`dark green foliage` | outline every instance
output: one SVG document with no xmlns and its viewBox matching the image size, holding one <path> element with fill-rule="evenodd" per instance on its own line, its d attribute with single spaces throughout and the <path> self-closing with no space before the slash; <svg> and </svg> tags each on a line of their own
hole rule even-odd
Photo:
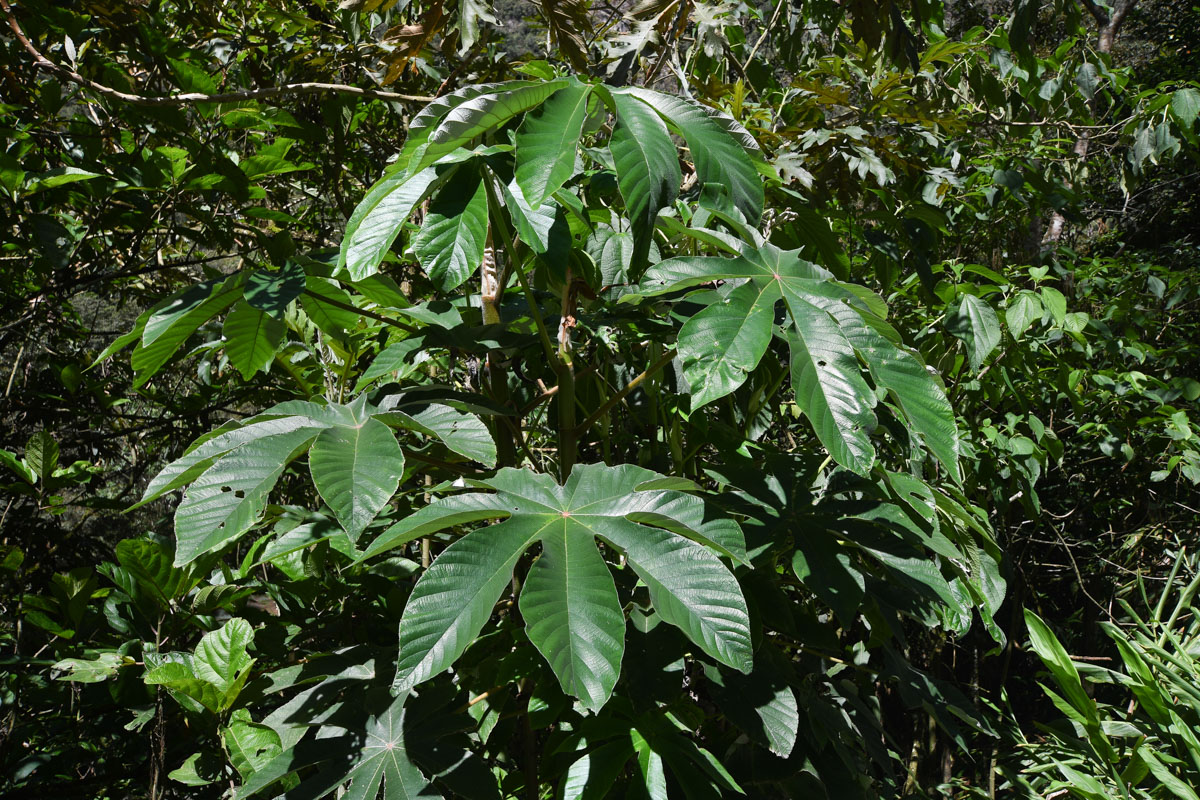
<svg viewBox="0 0 1200 800">
<path fill-rule="evenodd" d="M 1111 54 L 1097 51 L 1092 13 L 1065 0 L 995 18 L 987 4 L 855 1 L 755 6 L 646 3 L 616 10 L 584 0 L 490 7 L 486 3 L 362 2 L 17 6 L 13 21 L 58 68 L 35 69 L 24 43 L 7 38 L 0 197 L 10 235 L 0 247 L 0 351 L 7 355 L 0 458 L 5 507 L 0 555 L 0 793 L 5 796 L 410 798 L 1195 797 L 1195 487 L 1200 484 L 1197 255 L 1191 229 L 1200 90 L 1184 67 L 1194 55 L 1174 37 L 1187 13 L 1135 6 Z M 281 92 L 247 97 L 160 99 L 268 88 Z"/>
</svg>

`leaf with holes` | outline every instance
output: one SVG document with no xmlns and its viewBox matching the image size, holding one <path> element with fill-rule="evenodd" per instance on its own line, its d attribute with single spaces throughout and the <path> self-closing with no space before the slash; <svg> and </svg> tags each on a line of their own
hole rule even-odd
<svg viewBox="0 0 1200 800">
<path fill-rule="evenodd" d="M 288 464 L 306 450 L 318 433 L 311 428 L 303 427 L 285 434 L 254 440 L 224 455 L 189 486 L 175 514 L 175 531 L 177 539 L 175 566 L 183 566 L 203 554 L 214 550 L 239 537 L 258 522 L 266 505 L 267 496 Z"/>
<path fill-rule="evenodd" d="M 391 402 L 378 407 L 369 403 L 365 394 L 346 404 L 287 401 L 241 423 L 230 422 L 194 443 L 183 456 L 166 466 L 150 483 L 137 507 L 184 485 L 188 487 L 175 515 L 176 545 L 175 566 L 181 566 L 240 537 L 260 520 L 269 493 L 287 465 L 311 447 L 310 468 L 317 489 L 352 538 L 356 538 L 396 491 L 404 469 L 404 455 L 389 427 L 403 428 L 440 441 L 451 450 L 492 465 L 497 451 L 485 425 L 474 415 L 445 405 L 411 401 L 411 413 L 396 409 Z"/>
</svg>

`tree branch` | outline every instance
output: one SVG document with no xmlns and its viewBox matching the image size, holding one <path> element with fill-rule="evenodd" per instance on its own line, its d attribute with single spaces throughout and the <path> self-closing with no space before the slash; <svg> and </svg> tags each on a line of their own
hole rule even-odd
<svg viewBox="0 0 1200 800">
<path fill-rule="evenodd" d="M 211 94 L 188 92 L 165 96 L 149 96 L 127 93 L 98 83 L 52 61 L 37 50 L 21 29 L 6 0 L 0 0 L 0 6 L 15 37 L 34 59 L 34 65 L 102 96 L 138 106 L 153 107 L 178 107 L 204 103 L 238 102 L 269 99 L 281 96 L 326 93 L 356 95 L 370 99 L 416 102 L 431 102 L 435 97 L 368 89 L 342 84 L 306 82 L 263 88 Z"/>
<path fill-rule="evenodd" d="M 1110 21 L 1109 16 L 1105 9 L 1101 8 L 1092 0 L 1081 0 L 1081 3 L 1085 8 L 1095 19 L 1098 25 L 1102 28 L 1106 27 Z"/>
</svg>

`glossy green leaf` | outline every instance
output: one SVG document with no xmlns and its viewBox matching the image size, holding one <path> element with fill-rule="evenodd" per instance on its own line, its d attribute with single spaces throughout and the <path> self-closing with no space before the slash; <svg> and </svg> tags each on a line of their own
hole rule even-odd
<svg viewBox="0 0 1200 800">
<path fill-rule="evenodd" d="M 833 280 L 829 272 L 799 258 L 796 251 L 782 251 L 766 243 L 735 258 L 680 257 L 661 262 L 648 271 L 638 291 L 644 297 L 715 281 L 746 279 L 755 289 L 740 287 L 728 296 L 711 302 L 729 309 L 700 311 L 701 322 L 714 318 L 722 323 L 680 330 L 680 356 L 696 364 L 689 374 L 705 381 L 690 380 L 691 390 L 706 402 L 736 389 L 753 365 L 752 356 L 765 352 L 761 328 L 773 318 L 775 299 L 782 299 L 791 318 L 787 336 L 791 349 L 791 376 L 797 404 L 811 421 L 820 440 L 839 463 L 863 475 L 870 470 L 875 454 L 869 436 L 874 429 L 876 396 L 862 376 L 857 358 L 864 357 L 883 386 L 895 391 L 927 437 L 929 446 L 957 472 L 957 432 L 943 391 L 915 357 L 878 332 L 888 327 L 871 310 L 882 305 L 877 299 Z M 736 359 L 737 369 L 711 369 Z M 736 323 L 741 308 L 749 321 L 742 327 Z M 698 328 L 709 335 L 702 341 L 692 335 Z"/>
<path fill-rule="evenodd" d="M 555 243 L 556 235 L 560 230 L 566 232 L 567 226 L 559 205 L 549 196 L 538 207 L 532 207 L 526 200 L 520 189 L 514 181 L 502 187 L 504 200 L 516 232 L 525 243 L 538 255 L 547 254 Z"/>
<path fill-rule="evenodd" d="M 58 465 L 59 453 L 59 446 L 50 432 L 43 430 L 32 435 L 26 445 L 24 461 L 36 476 L 44 482 L 48 478 L 53 474 Z"/>
<path fill-rule="evenodd" d="M 486 192 L 480 173 L 468 164 L 458 168 L 432 202 L 422 227 L 413 239 L 412 248 L 427 275 L 440 290 L 449 291 L 459 286 L 474 274 L 482 262 L 488 229 L 488 213 Z"/>
<path fill-rule="evenodd" d="M 138 374 L 134 385 L 139 387 L 147 381 L 169 360 L 183 343 L 203 324 L 216 315 L 224 311 L 241 297 L 246 275 L 240 272 L 205 287 L 203 299 L 188 300 L 183 309 L 176 309 L 179 313 L 166 314 L 154 327 L 155 317 L 148 318 L 146 325 L 153 335 L 150 339 L 143 331 L 143 338 L 131 355 L 131 365 Z"/>
<path fill-rule="evenodd" d="M 307 276 L 305 290 L 300 299 L 301 306 L 308 317 L 322 332 L 337 339 L 343 339 L 350 333 L 357 329 L 361 315 L 355 311 L 346 309 L 355 307 L 351 295 L 334 282 L 320 277 Z"/>
<path fill-rule="evenodd" d="M 459 539 L 440 555 L 414 588 L 400 625 L 400 656 L 395 687 L 400 692 L 450 666 L 485 624 L 521 553 L 540 540 L 543 554 L 536 564 L 519 603 L 532 640 L 550 663 L 565 691 L 577 695 L 588 708 L 599 708 L 607 699 L 620 668 L 622 635 L 614 611 L 619 608 L 611 576 L 603 575 L 594 539 L 599 538 L 623 553 L 629 565 L 647 585 L 656 610 L 714 658 L 744 672 L 750 669 L 749 623 L 744 599 L 734 577 L 710 548 L 657 526 L 647 509 L 671 505 L 682 493 L 638 487 L 661 476 L 631 465 L 617 467 L 578 465 L 562 487 L 545 475 L 509 468 L 478 484 L 497 493 L 462 495 L 436 501 L 380 536 L 386 545 L 372 544 L 365 556 L 453 525 L 486 518 L 509 518 Z M 671 526 L 689 528 L 697 538 L 704 538 L 704 526 L 692 510 L 668 514 Z M 566 586 L 572 575 L 580 583 L 569 592 Z"/>
<path fill-rule="evenodd" d="M 1044 306 L 1054 320 L 1056 324 L 1062 325 L 1066 317 L 1067 303 L 1065 296 L 1058 290 L 1051 287 L 1045 286 L 1041 288 L 1041 299 Z"/>
<path fill-rule="evenodd" d="M 808 299 L 833 317 L 859 357 L 865 362 L 876 385 L 890 391 L 907 417 L 913 431 L 934 456 L 940 460 L 952 478 L 960 479 L 960 438 L 954 413 L 939 377 L 928 368 L 917 353 L 901 346 L 899 335 L 881 318 L 856 304 L 861 296 L 853 298 L 835 293 L 812 293 Z"/>
<path fill-rule="evenodd" d="M 649 800 L 668 800 L 667 785 L 662 756 L 655 751 L 649 740 L 636 729 L 630 729 L 630 736 L 637 761 L 641 786 Z"/>
<path fill-rule="evenodd" d="M 377 419 L 387 424 L 416 431 L 439 440 L 450 450 L 491 467 L 495 465 L 497 456 L 496 445 L 486 425 L 476 416 L 442 404 L 435 403 L 409 413 L 400 411 L 386 412 L 377 415 Z"/>
<path fill-rule="evenodd" d="M 620 776 L 626 764 L 634 754 L 631 741 L 625 739 L 605 743 L 589 750 L 572 763 L 565 776 L 562 786 L 562 800 L 601 800 L 608 795 Z"/>
<path fill-rule="evenodd" d="M 957 307 L 947 318 L 947 326 L 952 334 L 964 342 L 972 371 L 978 371 L 987 358 L 999 344 L 1001 336 L 999 321 L 994 310 L 984 301 L 970 294 L 963 294 Z"/>
<path fill-rule="evenodd" d="M 253 440 L 221 457 L 189 486 L 175 514 L 175 531 L 177 539 L 175 566 L 181 566 L 237 538 L 258 522 L 265 507 L 268 494 L 289 462 L 306 449 L 318 433 L 310 427 L 302 427 L 287 433 Z"/>
<path fill-rule="evenodd" d="M 1173 92 L 1171 100 L 1171 111 L 1179 124 L 1186 130 L 1190 130 L 1195 121 L 1200 114 L 1200 90 L 1190 87 L 1186 87 Z"/>
<path fill-rule="evenodd" d="M 662 119 L 642 102 L 627 94 L 612 93 L 618 121 L 608 144 L 615 164 L 619 190 L 625 203 L 625 215 L 630 221 L 635 241 L 632 264 L 635 274 L 641 271 L 648 254 L 658 213 L 675 201 L 682 178 L 676 148 Z"/>
<path fill-rule="evenodd" d="M 665 621 L 679 628 L 704 651 L 721 662 L 743 672 L 749 672 L 753 663 L 748 634 L 748 617 L 741 591 L 736 581 L 716 556 L 704 546 L 665 531 L 617 522 L 597 529 L 599 536 L 624 553 L 629 564 L 647 585 L 654 608 Z"/>
<path fill-rule="evenodd" d="M 409 174 L 401 167 L 382 177 L 367 193 L 355 209 L 347 223 L 340 250 L 338 265 L 346 270 L 353 280 L 360 280 L 374 274 L 415 208 L 433 189 L 438 177 L 436 170 L 431 168 Z"/>
<path fill-rule="evenodd" d="M 215 685 L 196 676 L 192 666 L 192 657 L 186 654 L 186 661 L 169 661 L 148 669 L 143 678 L 144 682 L 149 685 L 162 685 L 184 707 L 197 712 L 208 711 L 218 713 L 225 705 L 225 694 Z"/>
<path fill-rule="evenodd" d="M 377 419 L 367 418 L 357 426 L 338 426 L 325 429 L 314 440 L 309 453 L 309 465 L 314 484 L 324 501 L 328 504 L 353 542 L 384 507 L 395 492 L 404 473 L 404 454 L 390 429 Z"/>
<path fill-rule="evenodd" d="M 1042 303 L 1036 294 L 1026 291 L 1021 291 L 1012 298 L 1005 313 L 1005 320 L 1007 328 L 1014 339 L 1019 339 L 1033 322 L 1041 319 L 1043 312 Z"/>
<path fill-rule="evenodd" d="M 248 380 L 260 371 L 267 370 L 282 342 L 287 329 L 285 324 L 270 314 L 243 301 L 236 304 L 225 320 L 223 334 L 226 340 L 225 350 L 231 364 L 237 369 L 244 379 Z"/>
<path fill-rule="evenodd" d="M 797 298 L 790 310 L 797 329 L 788 336 L 791 352 L 791 380 L 797 403 L 812 423 L 819 439 L 837 462 L 860 474 L 867 474 L 874 462 L 874 449 L 869 438 L 876 422 L 873 412 L 874 395 L 862 377 L 853 351 L 841 330 L 828 315 Z"/>
<path fill-rule="evenodd" d="M 565 517 L 558 524 L 562 531 L 547 530 L 541 539 L 542 552 L 528 575 L 520 597 L 520 607 L 530 640 L 544 656 L 558 677 L 564 692 L 579 698 L 584 708 L 595 711 L 602 707 L 611 694 L 619 675 L 624 648 L 625 619 L 612 577 L 594 543 L 592 530 Z"/>
<path fill-rule="evenodd" d="M 525 200 L 531 207 L 536 208 L 571 177 L 574 171 L 577 151 L 592 87 L 582 83 L 574 82 L 555 94 L 538 109 L 527 114 L 516 135 L 516 180 Z"/>
<path fill-rule="evenodd" d="M 369 383 L 383 376 L 394 375 L 396 380 L 402 380 L 413 374 L 419 366 L 416 356 L 426 346 L 423 337 L 415 336 L 390 344 L 377 354 L 366 371 L 359 377 L 357 386 L 359 391 Z"/>
<path fill-rule="evenodd" d="M 167 465 L 150 481 L 138 505 L 142 505 L 191 482 L 211 466 L 220 457 L 254 440 L 293 432 L 305 428 L 310 429 L 312 437 L 329 423 L 302 416 L 272 416 L 269 411 L 242 424 L 235 423 L 227 427 L 222 427 L 199 439 L 188 448 L 184 455 Z"/>
<path fill-rule="evenodd" d="M 249 623 L 239 618 L 232 618 L 220 628 L 204 635 L 196 648 L 192 664 L 196 676 L 216 686 L 223 693 L 237 687 L 255 660 L 248 653 L 249 646 L 253 643 L 254 633 Z"/>
<path fill-rule="evenodd" d="M 751 225 L 756 225 L 763 214 L 764 190 L 761 176 L 754 162 L 763 158 L 752 136 L 739 124 L 727 115 L 686 98 L 645 89 L 625 89 L 644 102 L 664 119 L 671 130 L 684 138 L 697 171 L 700 184 L 718 184 Z"/>
<path fill-rule="evenodd" d="M 436 124 L 424 139 L 411 149 L 406 145 L 405 152 L 411 152 L 407 170 L 409 174 L 415 174 L 454 150 L 467 144 L 484 133 L 495 129 L 514 117 L 545 102 L 553 94 L 568 85 L 566 78 L 541 82 L 516 82 L 498 85 L 491 91 L 476 95 L 454 106 Z"/>
<path fill-rule="evenodd" d="M 211 784 L 223 777 L 224 769 L 223 759 L 212 753 L 193 753 L 177 768 L 168 773 L 167 777 L 172 780 L 188 786 L 202 786 Z"/>
<path fill-rule="evenodd" d="M 14 453 L 6 450 L 0 449 L 0 464 L 14 473 L 29 485 L 37 484 L 37 476 L 24 459 L 18 459 Z"/>
<path fill-rule="evenodd" d="M 698 408 L 731 392 L 745 382 L 748 373 L 757 366 L 771 340 L 775 305 L 780 296 L 777 282 L 747 282 L 691 318 L 681 329 L 678 336 L 678 350 L 688 384 L 693 408 Z"/>
<path fill-rule="evenodd" d="M 201 319 L 199 312 L 207 305 L 211 306 L 214 298 L 220 295 L 222 287 L 227 284 L 228 278 L 221 277 L 208 280 L 192 286 L 160 304 L 149 316 L 144 325 L 141 339 L 142 345 L 147 347 L 182 321 L 199 320 L 196 324 L 210 317 L 211 313 Z"/>
<path fill-rule="evenodd" d="M 247 710 L 238 708 L 231 716 L 229 723 L 221 731 L 221 740 L 232 764 L 244 780 L 265 766 L 282 751 L 282 743 L 279 734 L 268 726 L 254 722 Z"/>
<path fill-rule="evenodd" d="M 413 588 L 400 623 L 400 652 L 393 692 L 403 692 L 449 667 L 474 639 L 491 616 L 494 605 L 510 582 L 515 564 L 525 550 L 541 536 L 545 525 L 538 518 L 523 518 L 494 524 L 475 535 L 463 537 L 442 552 Z"/>
<path fill-rule="evenodd" d="M 190 569 L 181 569 L 173 565 L 173 555 L 167 547 L 149 539 L 126 539 L 117 544 L 116 551 L 117 560 L 145 589 L 160 600 L 163 606 L 185 595 L 199 583 L 200 578 Z"/>
</svg>

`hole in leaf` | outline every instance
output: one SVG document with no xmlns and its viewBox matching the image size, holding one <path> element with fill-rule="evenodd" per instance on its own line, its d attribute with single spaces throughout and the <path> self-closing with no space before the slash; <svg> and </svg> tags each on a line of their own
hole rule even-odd
<svg viewBox="0 0 1200 800">
<path fill-rule="evenodd" d="M 238 490 L 234 492 L 234 494 L 236 498 L 241 499 L 245 497 L 245 492 L 242 490 Z"/>
<path fill-rule="evenodd" d="M 232 488 L 228 486 L 222 486 L 221 489 L 222 492 L 225 493 L 232 491 Z"/>
<path fill-rule="evenodd" d="M 823 360 L 819 360 L 818 362 L 818 366 L 821 367 L 825 367 L 827 362 Z"/>
</svg>

